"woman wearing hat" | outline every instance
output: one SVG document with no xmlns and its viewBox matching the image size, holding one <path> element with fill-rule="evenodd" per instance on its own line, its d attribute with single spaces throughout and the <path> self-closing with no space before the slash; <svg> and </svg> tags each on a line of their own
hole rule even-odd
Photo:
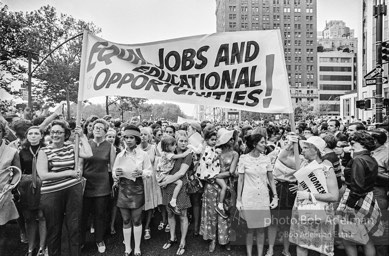
<svg viewBox="0 0 389 256">
<path fill-rule="evenodd" d="M 230 227 L 231 223 L 229 217 L 224 218 L 218 214 L 216 210 L 218 206 L 219 196 L 218 196 L 221 190 L 220 186 L 207 182 L 204 188 L 200 232 L 204 240 L 211 240 L 209 247 L 209 252 L 214 252 L 217 239 L 220 245 L 225 245 L 227 250 L 230 250 L 229 241 L 230 243 Z M 232 146 L 234 143 L 233 137 L 234 131 L 228 131 L 222 128 L 217 132 L 217 141 L 216 145 L 222 149 L 222 152 L 220 156 L 220 162 L 221 166 L 220 171 L 214 178 L 228 180 L 228 178 L 234 175 L 238 159 L 238 154 L 232 150 Z"/>
<path fill-rule="evenodd" d="M 307 221 L 303 221 L 293 214 L 289 237 L 291 242 L 297 244 L 297 255 L 308 255 L 308 248 L 327 255 L 333 255 L 334 241 L 334 227 L 333 222 L 327 220 L 333 219 L 334 215 L 333 203 L 338 201 L 339 193 L 336 176 L 333 168 L 323 164 L 322 156 L 326 145 L 325 141 L 321 138 L 317 136 L 313 136 L 305 141 L 300 141 L 300 145 L 302 149 L 302 154 L 304 157 L 299 169 L 306 168 L 310 168 L 310 166 L 315 166 L 315 170 L 318 169 L 324 173 L 325 180 L 325 184 L 320 184 L 326 189 L 322 190 L 318 193 L 310 187 L 308 192 L 308 187 L 304 187 L 304 183 L 300 180 L 295 202 L 293 208 L 297 210 L 297 206 L 306 200 L 310 202 L 315 202 L 324 203 L 324 208 L 321 210 L 314 210 L 314 214 L 321 212 L 326 213 L 326 220 L 312 223 Z M 290 140 L 297 143 L 297 137 L 293 136 Z M 293 146 L 291 142 L 287 149 L 291 151 Z"/>
<path fill-rule="evenodd" d="M 140 248 L 142 232 L 142 221 L 141 217 L 144 204 L 145 204 L 144 187 L 142 176 L 150 176 L 152 173 L 152 167 L 148 153 L 137 147 L 141 142 L 141 136 L 139 128 L 133 125 L 129 125 L 123 128 L 122 137 L 126 145 L 126 149 L 117 155 L 113 169 L 113 176 L 115 181 L 114 186 L 118 186 L 119 190 L 117 205 L 120 209 L 123 220 L 123 232 L 125 248 L 125 255 L 128 256 L 132 253 L 131 241 L 132 231 L 133 229 L 135 242 L 134 255 L 136 256 L 140 256 L 141 252 Z"/>
</svg>

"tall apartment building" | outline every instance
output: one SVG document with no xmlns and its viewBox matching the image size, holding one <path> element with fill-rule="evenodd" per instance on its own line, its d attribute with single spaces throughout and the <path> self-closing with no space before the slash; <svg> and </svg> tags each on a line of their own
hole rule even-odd
<svg viewBox="0 0 389 256">
<path fill-rule="evenodd" d="M 362 44 L 362 77 L 368 73 L 376 67 L 376 20 L 373 15 L 374 1 L 368 0 L 363 0 L 363 5 L 362 9 L 363 13 L 362 20 L 362 31 L 363 35 Z M 375 101 L 376 85 L 366 85 L 365 81 L 366 80 L 362 79 L 361 83 L 358 83 L 358 88 L 357 99 L 371 99 L 372 104 L 370 109 L 366 110 L 357 110 L 357 117 L 361 119 L 366 119 L 372 117 L 375 113 Z M 383 17 L 383 41 L 389 40 L 389 15 Z M 389 85 L 384 83 L 382 94 L 384 98 L 389 98 Z M 383 71 L 384 69 L 383 76 L 385 77 L 389 77 L 389 68 L 388 64 L 383 64 Z"/>
<path fill-rule="evenodd" d="M 322 46 L 324 51 L 331 51 L 344 50 L 348 49 L 350 53 L 353 52 L 357 53 L 358 49 L 358 39 L 354 37 L 354 30 L 347 27 L 344 21 L 338 20 L 332 20 L 327 22 L 324 30 L 320 32 L 320 37 L 318 40 L 318 46 Z"/>
<path fill-rule="evenodd" d="M 318 100 L 317 85 L 317 0 L 216 0 L 217 32 L 224 32 L 250 30 L 280 29 L 284 44 L 284 50 L 286 63 L 291 91 L 292 101 L 295 106 L 304 103 L 317 105 Z"/>
<path fill-rule="evenodd" d="M 328 116 L 342 116 L 340 110 L 340 97 L 356 89 L 357 73 L 356 58 L 356 54 L 339 51 L 331 51 L 327 52 L 318 52 L 318 68 L 319 100 L 320 112 Z"/>
</svg>

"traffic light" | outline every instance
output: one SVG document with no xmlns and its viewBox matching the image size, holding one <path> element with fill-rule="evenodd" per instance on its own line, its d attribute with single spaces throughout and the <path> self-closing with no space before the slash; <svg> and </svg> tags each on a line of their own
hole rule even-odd
<svg viewBox="0 0 389 256">
<path fill-rule="evenodd" d="M 389 107 L 389 98 L 385 98 L 384 100 L 383 98 L 383 103 L 384 107 Z"/>
<path fill-rule="evenodd" d="M 382 45 L 382 60 L 389 62 L 389 42 L 383 42 Z"/>
<path fill-rule="evenodd" d="M 363 100 L 357 100 L 356 103 L 356 108 L 363 109 L 365 108 L 365 101 Z"/>
<path fill-rule="evenodd" d="M 371 101 L 372 100 L 369 99 L 365 100 L 364 106 L 365 105 L 364 107 L 366 109 L 364 110 L 369 109 L 371 108 Z"/>
</svg>

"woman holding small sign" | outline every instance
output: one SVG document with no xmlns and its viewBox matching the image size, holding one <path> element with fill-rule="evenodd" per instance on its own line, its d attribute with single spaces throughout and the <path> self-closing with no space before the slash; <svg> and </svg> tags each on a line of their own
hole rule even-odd
<svg viewBox="0 0 389 256">
<path fill-rule="evenodd" d="M 332 203 L 338 201 L 339 193 L 336 176 L 333 167 L 323 164 L 322 157 L 326 144 L 324 140 L 317 136 L 313 136 L 305 141 L 300 141 L 301 150 L 305 160 L 301 164 L 300 169 L 294 174 L 299 184 L 295 203 L 293 209 L 289 238 L 291 242 L 297 244 L 297 255 L 302 256 L 308 256 L 308 250 L 317 251 L 325 255 L 333 255 L 334 243 L 334 222 L 333 224 L 334 211 Z M 289 141 L 297 142 L 297 137 L 293 136 Z M 292 147 L 291 143 L 288 147 Z"/>
</svg>

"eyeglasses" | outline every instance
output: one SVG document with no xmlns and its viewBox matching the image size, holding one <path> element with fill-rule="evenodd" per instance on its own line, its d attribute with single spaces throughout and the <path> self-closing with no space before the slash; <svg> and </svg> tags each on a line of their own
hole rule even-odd
<svg viewBox="0 0 389 256">
<path fill-rule="evenodd" d="M 95 125 L 94 130 L 98 131 L 103 130 L 105 131 L 105 128 L 103 127 L 96 127 Z"/>
<path fill-rule="evenodd" d="M 66 133 L 62 131 L 50 131 L 50 134 L 53 135 L 60 135 Z"/>
</svg>

